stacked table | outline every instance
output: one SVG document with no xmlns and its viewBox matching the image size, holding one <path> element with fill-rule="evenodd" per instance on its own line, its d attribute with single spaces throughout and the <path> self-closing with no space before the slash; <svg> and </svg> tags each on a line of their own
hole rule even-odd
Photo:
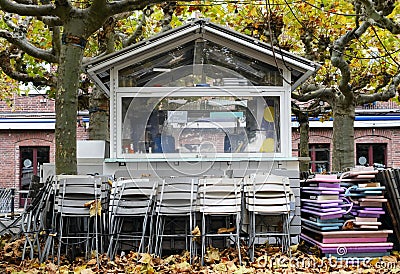
<svg viewBox="0 0 400 274">
<path fill-rule="evenodd" d="M 377 172 L 369 168 L 357 168 L 342 174 L 339 179 L 336 175 L 317 175 L 313 178 L 304 181 L 301 190 L 302 233 L 300 237 L 308 246 L 317 246 L 323 256 L 328 257 L 332 256 L 343 258 L 374 258 L 389 255 L 394 243 L 387 242 L 387 237 L 393 231 L 380 229 L 381 223 L 378 218 L 384 213 L 383 204 L 388 201 L 384 198 L 384 187 L 373 181 Z"/>
</svg>

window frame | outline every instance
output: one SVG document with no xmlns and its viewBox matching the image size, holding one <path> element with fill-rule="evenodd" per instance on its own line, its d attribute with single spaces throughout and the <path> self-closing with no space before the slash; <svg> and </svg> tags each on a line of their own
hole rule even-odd
<svg viewBox="0 0 400 274">
<path fill-rule="evenodd" d="M 156 97 L 158 98 L 171 97 L 209 96 L 211 91 L 213 96 L 217 97 L 229 94 L 233 94 L 238 97 L 246 96 L 261 97 L 278 97 L 280 106 L 279 110 L 280 116 L 280 137 L 281 151 L 274 153 L 258 153 L 254 152 L 230 153 L 219 153 L 213 156 L 213 160 L 219 160 L 224 161 L 228 158 L 234 158 L 251 157 L 258 158 L 291 157 L 291 130 L 290 93 L 290 89 L 284 87 L 276 86 L 238 86 L 210 87 L 126 87 L 116 88 L 112 96 L 111 113 L 112 117 L 110 122 L 113 126 L 111 128 L 111 157 L 128 160 L 140 159 L 148 161 L 172 158 L 178 161 L 183 158 L 178 153 L 158 154 L 144 153 L 146 154 L 130 154 L 122 153 L 122 128 L 123 124 L 122 109 L 122 97 Z M 188 153 L 184 156 L 186 160 L 194 159 L 198 159 L 199 155 L 196 153 Z"/>
</svg>

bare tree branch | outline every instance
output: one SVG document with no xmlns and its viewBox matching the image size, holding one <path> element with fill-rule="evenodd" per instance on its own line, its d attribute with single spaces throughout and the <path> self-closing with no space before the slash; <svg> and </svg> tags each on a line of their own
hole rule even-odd
<svg viewBox="0 0 400 274">
<path fill-rule="evenodd" d="M 45 24 L 50 27 L 61 26 L 62 26 L 63 22 L 62 21 L 59 17 L 45 16 L 37 16 L 38 20 L 40 20 Z"/>
<path fill-rule="evenodd" d="M 47 73 L 45 77 L 37 76 L 29 76 L 28 74 L 18 70 L 14 68 L 11 62 L 12 59 L 10 58 L 11 54 L 10 50 L 13 51 L 17 50 L 16 47 L 10 47 L 10 49 L 5 51 L 0 52 L 0 66 L 3 72 L 11 78 L 19 81 L 26 82 L 31 82 L 33 85 L 38 86 L 55 86 L 56 82 L 56 78 L 52 75 L 48 74 Z"/>
<path fill-rule="evenodd" d="M 139 23 L 138 24 L 135 30 L 132 34 L 132 35 L 122 40 L 123 47 L 126 47 L 136 42 L 137 42 L 137 40 L 143 33 L 142 29 L 146 21 L 146 16 L 145 12 L 143 12 Z"/>
<path fill-rule="evenodd" d="M 331 59 L 332 64 L 336 67 L 341 71 L 341 77 L 340 81 L 338 85 L 339 89 L 343 94 L 345 96 L 350 99 L 354 97 L 350 84 L 351 76 L 349 65 L 346 61 L 344 57 L 344 53 L 347 45 L 354 39 L 356 39 L 366 32 L 371 23 L 367 22 L 364 22 L 356 29 L 349 31 L 334 42 Z"/>
<path fill-rule="evenodd" d="M 331 102 L 334 98 L 335 94 L 335 89 L 333 88 L 327 88 L 323 87 L 312 91 L 310 90 L 303 94 L 300 94 L 296 92 L 292 92 L 292 98 L 302 102 L 306 102 L 313 99 L 319 98 L 319 99 L 327 102 Z"/>
<path fill-rule="evenodd" d="M 61 49 L 61 41 L 60 36 L 61 38 L 61 31 L 60 27 L 53 27 L 52 34 L 52 51 L 54 55 L 54 57 L 58 60 L 59 60 L 60 53 Z M 58 63 L 58 61 L 56 62 Z"/>
<path fill-rule="evenodd" d="M 396 24 L 394 21 L 389 18 L 385 17 L 385 16 L 382 10 L 382 12 L 377 11 L 374 7 L 374 3 L 370 0 L 359 0 L 364 6 L 365 10 L 368 15 L 369 20 L 371 23 L 375 22 L 379 27 L 387 29 L 389 31 L 394 34 L 400 34 L 400 25 Z"/>
<path fill-rule="evenodd" d="M 176 0 L 172 2 L 163 4 L 162 7 L 164 15 L 164 19 L 161 21 L 162 29 L 161 31 L 164 32 L 170 29 L 171 29 L 171 25 L 170 25 L 172 18 L 174 12 L 177 4 Z"/>
<path fill-rule="evenodd" d="M 50 63 L 56 63 L 59 61 L 58 60 L 55 55 L 54 55 L 49 51 L 43 50 L 38 48 L 34 46 L 30 43 L 24 38 L 15 37 L 12 33 L 2 30 L 0 30 L 0 36 L 1 38 L 5 38 L 8 42 L 14 44 L 20 48 L 22 50 L 28 54 L 36 58 L 44 60 Z"/>
<path fill-rule="evenodd" d="M 111 15 L 120 13 L 125 12 L 129 10 L 140 10 L 144 8 L 149 5 L 152 5 L 162 3 L 171 2 L 175 2 L 177 1 L 153 0 L 154 1 L 146 0 L 147 1 L 139 0 L 120 0 L 122 1 L 114 2 L 107 2 L 107 3 L 103 9 L 108 15 Z M 183 2 L 191 2 L 188 0 L 183 0 L 185 1 L 180 1 Z M 105 1 L 103 0 L 96 0 L 99 1 Z"/>
<path fill-rule="evenodd" d="M 15 1 L 5 0 L 0 0 L 0 8 L 4 11 L 12 13 L 16 13 L 23 16 L 53 16 L 57 15 L 55 14 L 56 6 L 52 4 L 38 5 L 26 4 L 22 4 Z"/>
<path fill-rule="evenodd" d="M 388 87 L 387 90 L 384 91 L 371 94 L 364 94 L 357 97 L 357 104 L 362 105 L 362 104 L 371 103 L 377 101 L 386 101 L 395 96 L 396 96 L 400 82 L 400 72 L 393 77 L 392 81 Z"/>
</svg>

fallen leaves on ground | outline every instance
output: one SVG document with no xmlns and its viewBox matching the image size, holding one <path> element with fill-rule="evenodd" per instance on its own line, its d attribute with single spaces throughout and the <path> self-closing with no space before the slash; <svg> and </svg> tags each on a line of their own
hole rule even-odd
<svg viewBox="0 0 400 274">
<path fill-rule="evenodd" d="M 20 274 L 24 273 L 33 274 L 82 274 L 105 273 L 133 273 L 142 274 L 165 273 L 197 273 L 206 274 L 210 273 L 223 274 L 275 273 L 400 273 L 400 253 L 395 251 L 391 255 L 380 258 L 361 261 L 351 260 L 346 261 L 345 258 L 323 258 L 292 248 L 291 255 L 280 252 L 279 248 L 269 245 L 265 245 L 256 249 L 254 262 L 249 260 L 247 247 L 241 247 L 241 265 L 238 252 L 235 248 L 229 248 L 222 250 L 209 246 L 204 257 L 204 265 L 201 264 L 201 256 L 194 256 L 192 259 L 188 251 L 179 254 L 167 256 L 163 258 L 156 257 L 152 254 L 131 252 L 123 256 L 118 255 L 111 261 L 106 255 L 93 253 L 93 257 L 88 260 L 79 257 L 69 263 L 65 258 L 59 264 L 55 261 L 48 261 L 41 264 L 37 259 L 20 261 L 21 253 L 25 240 L 22 238 L 16 241 L 2 244 L 0 251 L 0 273 Z"/>
</svg>

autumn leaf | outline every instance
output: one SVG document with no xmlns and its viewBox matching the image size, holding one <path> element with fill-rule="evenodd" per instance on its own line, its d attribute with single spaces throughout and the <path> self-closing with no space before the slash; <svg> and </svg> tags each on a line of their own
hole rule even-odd
<svg viewBox="0 0 400 274">
<path fill-rule="evenodd" d="M 256 268 L 265 268 L 267 265 L 268 261 L 268 257 L 267 255 L 263 255 L 259 257 L 255 260 L 256 261 L 252 263 L 252 266 Z"/>
<path fill-rule="evenodd" d="M 378 262 L 379 263 L 380 262 L 380 258 L 375 258 L 371 260 L 370 263 L 372 266 L 376 266 Z"/>
<path fill-rule="evenodd" d="M 143 264 L 150 265 L 152 263 L 152 259 L 153 259 L 151 255 L 148 253 L 142 253 L 139 262 Z"/>
<path fill-rule="evenodd" d="M 74 274 L 81 274 L 83 270 L 84 271 L 85 271 L 87 266 L 86 265 L 85 263 L 84 265 L 76 266 L 73 271 Z M 88 274 L 90 273 L 85 273 Z"/>
<path fill-rule="evenodd" d="M 220 228 L 217 230 L 217 234 L 221 234 L 230 233 L 234 232 L 236 229 L 236 227 L 231 227 L 233 228 Z"/>
<path fill-rule="evenodd" d="M 207 248 L 205 257 L 205 261 L 208 263 L 212 263 L 219 262 L 220 260 L 220 254 L 218 248 L 215 248 L 211 246 Z"/>
<path fill-rule="evenodd" d="M 95 258 L 91 258 L 93 259 L 90 259 L 87 263 L 88 266 L 92 266 L 97 264 L 97 260 Z"/>
<path fill-rule="evenodd" d="M 90 207 L 89 209 L 89 213 L 90 217 L 94 217 L 96 214 L 100 216 L 102 211 L 102 207 L 101 202 L 100 200 L 91 200 L 93 201 L 86 202 L 84 205 L 84 207 Z"/>
<path fill-rule="evenodd" d="M 47 263 L 45 268 L 48 273 L 49 274 L 56 274 L 58 273 L 57 269 L 58 271 L 58 268 L 54 263 L 50 262 L 48 263 Z"/>
<path fill-rule="evenodd" d="M 194 237 L 193 236 L 192 241 L 194 241 L 200 243 L 200 240 L 201 232 L 198 226 L 196 226 L 191 233 Z"/>
<path fill-rule="evenodd" d="M 95 271 L 94 273 L 92 269 L 84 269 L 82 270 L 81 270 L 80 274 L 90 274 L 95 273 Z"/>
<path fill-rule="evenodd" d="M 174 270 L 178 272 L 176 273 L 190 273 L 192 269 L 192 268 L 191 264 L 186 261 L 179 263 L 174 266 Z"/>
</svg>

